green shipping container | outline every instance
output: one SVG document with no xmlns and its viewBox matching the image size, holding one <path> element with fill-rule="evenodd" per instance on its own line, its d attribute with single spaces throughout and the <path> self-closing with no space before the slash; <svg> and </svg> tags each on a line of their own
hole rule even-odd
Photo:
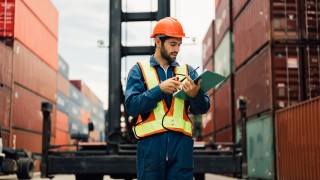
<svg viewBox="0 0 320 180">
<path fill-rule="evenodd" d="M 230 67 L 233 66 L 233 51 L 231 48 L 231 43 L 233 43 L 232 36 L 234 35 L 229 31 L 228 31 L 223 38 L 219 46 L 216 50 L 214 56 L 214 71 L 219 74 L 224 76 L 227 77 L 230 75 L 231 71 L 230 72 Z"/>
<path fill-rule="evenodd" d="M 273 135 L 273 131 L 272 118 L 270 114 L 259 117 L 251 118 L 247 123 L 247 142 L 248 174 L 249 178 L 273 179 L 274 175 L 274 166 Z"/>
</svg>

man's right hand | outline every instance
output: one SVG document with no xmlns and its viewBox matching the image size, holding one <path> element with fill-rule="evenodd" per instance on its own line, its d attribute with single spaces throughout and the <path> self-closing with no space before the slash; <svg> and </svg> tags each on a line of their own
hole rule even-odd
<svg viewBox="0 0 320 180">
<path fill-rule="evenodd" d="M 173 77 L 173 78 L 168 79 L 164 81 L 159 85 L 162 92 L 166 94 L 171 94 L 175 93 L 179 88 L 180 90 L 181 84 L 181 83 L 177 77 Z"/>
</svg>

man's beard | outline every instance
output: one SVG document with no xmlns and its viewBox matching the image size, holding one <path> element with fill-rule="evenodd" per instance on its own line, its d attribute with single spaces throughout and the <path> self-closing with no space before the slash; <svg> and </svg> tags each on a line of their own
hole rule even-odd
<svg viewBox="0 0 320 180">
<path fill-rule="evenodd" d="M 160 50 L 161 56 L 170 63 L 175 61 L 175 59 L 171 58 L 167 51 L 164 47 L 163 45 Z"/>
</svg>

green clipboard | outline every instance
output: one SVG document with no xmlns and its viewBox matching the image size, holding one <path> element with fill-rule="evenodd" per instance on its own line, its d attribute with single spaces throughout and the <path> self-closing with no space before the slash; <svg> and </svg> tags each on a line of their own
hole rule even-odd
<svg viewBox="0 0 320 180">
<path fill-rule="evenodd" d="M 221 75 L 208 70 L 206 71 L 205 71 L 193 81 L 197 84 L 200 79 L 202 79 L 201 86 L 199 91 L 201 91 L 198 93 L 202 93 L 206 92 L 212 88 L 226 79 L 225 77 Z M 173 94 L 174 97 L 186 100 L 190 97 L 189 96 L 185 94 L 186 93 L 182 90 L 180 90 Z"/>
</svg>

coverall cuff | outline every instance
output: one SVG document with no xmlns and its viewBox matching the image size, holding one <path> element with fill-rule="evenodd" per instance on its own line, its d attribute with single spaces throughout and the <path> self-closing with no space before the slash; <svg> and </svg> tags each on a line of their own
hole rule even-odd
<svg viewBox="0 0 320 180">
<path fill-rule="evenodd" d="M 153 95 L 151 96 L 155 98 L 153 99 L 157 102 L 161 101 L 165 96 L 165 95 L 161 90 L 159 85 L 157 86 L 156 86 L 150 90 L 150 93 Z"/>
</svg>

